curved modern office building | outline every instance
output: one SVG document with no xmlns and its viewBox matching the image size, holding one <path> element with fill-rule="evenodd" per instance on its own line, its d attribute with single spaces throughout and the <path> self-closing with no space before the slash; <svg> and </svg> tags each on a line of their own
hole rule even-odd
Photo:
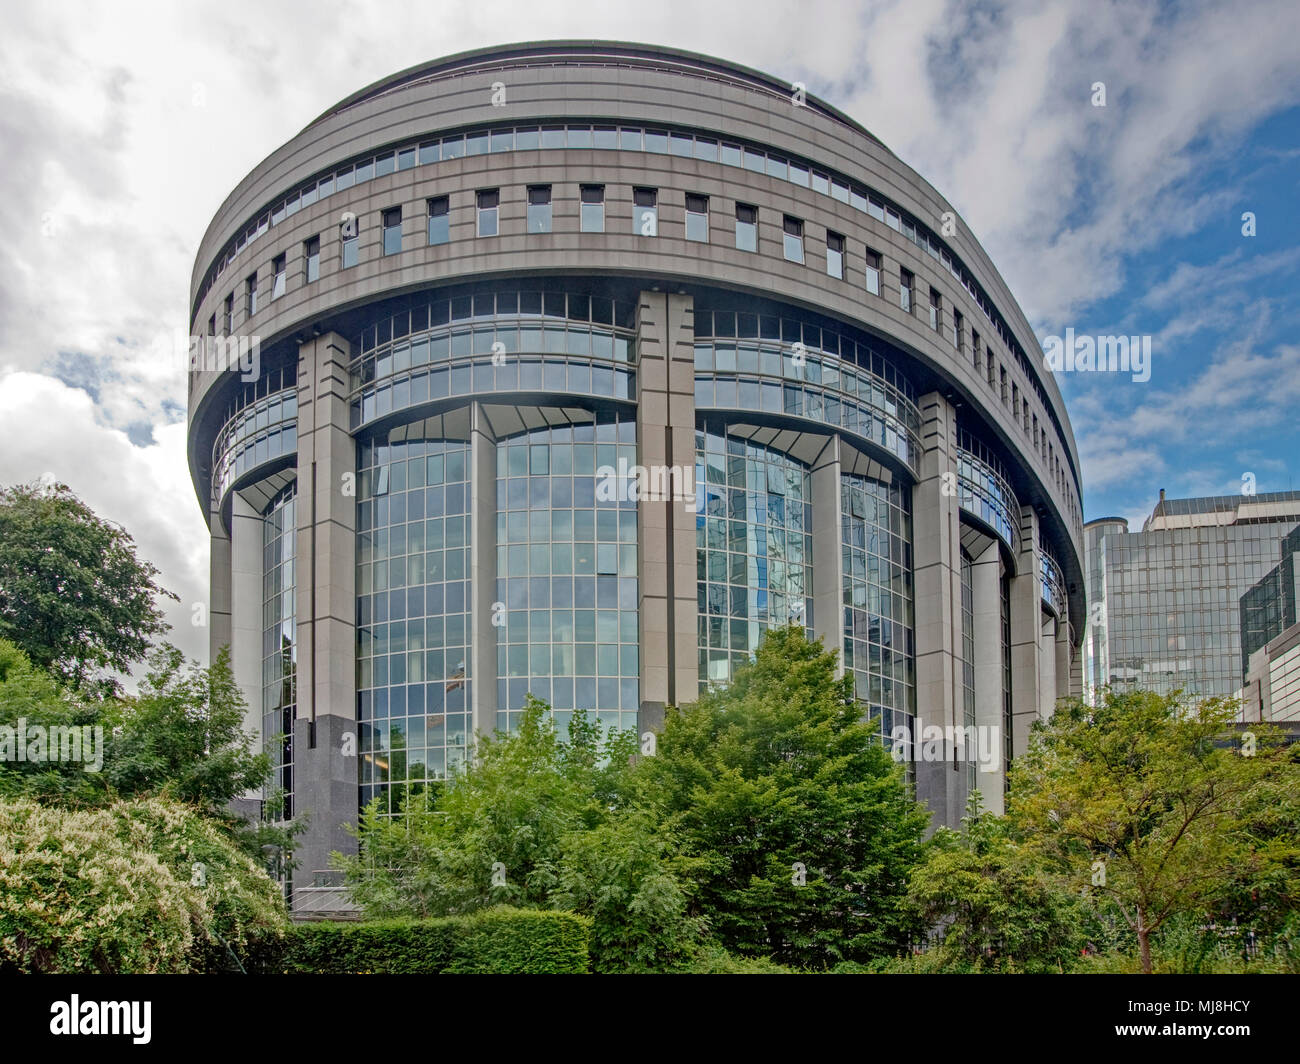
<svg viewBox="0 0 1300 1064">
<path fill-rule="evenodd" d="M 573 710 L 597 711 L 605 723 L 646 731 L 709 683 L 725 683 L 769 626 L 797 622 L 840 652 L 864 708 L 898 744 L 939 821 L 956 822 L 972 784 L 1000 809 L 1005 766 L 1058 695 L 1079 689 L 1084 606 L 1079 461 L 1065 409 L 1027 321 L 987 256 L 943 197 L 862 127 L 829 105 L 756 71 L 691 52 L 580 40 L 466 52 L 398 73 L 341 102 L 256 166 L 221 206 L 202 240 L 192 278 L 191 332 L 204 339 L 189 382 L 189 465 L 212 534 L 212 648 L 227 645 L 258 731 L 289 736 L 277 764 L 294 813 L 311 813 L 299 880 L 326 868 L 328 851 L 352 843 L 340 826 L 376 796 L 388 809 L 469 757 L 474 734 L 512 726 L 529 691 L 548 702 L 562 723 Z M 956 746 L 968 726 L 983 738 Z"/>
</svg>

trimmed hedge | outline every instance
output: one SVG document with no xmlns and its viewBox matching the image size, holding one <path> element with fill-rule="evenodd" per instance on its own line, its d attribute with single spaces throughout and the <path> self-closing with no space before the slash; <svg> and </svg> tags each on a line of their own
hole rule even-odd
<svg viewBox="0 0 1300 1064">
<path fill-rule="evenodd" d="M 327 922 L 293 925 L 282 938 L 264 940 L 243 960 L 248 972 L 296 974 L 424 974 L 457 973 L 504 974 L 571 974 L 588 972 L 589 920 L 573 913 L 500 907 L 468 915 L 416 921 L 394 920 L 355 923 Z"/>
</svg>

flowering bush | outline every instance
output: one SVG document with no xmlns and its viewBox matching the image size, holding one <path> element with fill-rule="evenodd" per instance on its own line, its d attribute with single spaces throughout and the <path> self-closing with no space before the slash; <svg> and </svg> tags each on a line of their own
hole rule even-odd
<svg viewBox="0 0 1300 1064">
<path fill-rule="evenodd" d="M 228 947 L 237 951 L 261 935 L 278 935 L 286 923 L 278 886 L 212 824 L 184 805 L 160 797 L 116 802 L 102 809 L 76 810 L 45 806 L 26 800 L 0 802 L 0 967 L 29 972 L 104 972 L 141 973 L 189 971 Z"/>
</svg>

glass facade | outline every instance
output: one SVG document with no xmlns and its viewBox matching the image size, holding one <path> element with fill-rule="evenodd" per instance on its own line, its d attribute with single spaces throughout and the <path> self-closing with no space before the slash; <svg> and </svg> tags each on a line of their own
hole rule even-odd
<svg viewBox="0 0 1300 1064">
<path fill-rule="evenodd" d="M 600 413 L 589 422 L 538 429 L 497 442 L 497 601 L 505 610 L 496 626 L 498 637 L 498 729 L 513 729 L 529 693 L 550 704 L 562 735 L 574 709 L 596 713 L 604 726 L 635 731 L 640 703 L 637 558 L 638 518 L 636 501 L 602 483 L 601 468 L 636 464 L 635 419 L 628 414 Z"/>
<path fill-rule="evenodd" d="M 241 389 L 227 408 L 222 426 L 216 434 L 212 451 L 212 500 L 215 505 L 222 500 L 232 484 L 257 466 L 280 457 L 295 454 L 297 445 L 297 365 L 261 373 L 258 379 Z"/>
<path fill-rule="evenodd" d="M 283 819 L 293 818 L 293 756 L 292 741 L 296 702 L 296 494 L 296 482 L 283 491 L 266 510 L 263 520 L 262 668 L 262 733 L 265 749 L 272 754 L 273 776 L 268 792 L 282 791 L 284 796 Z"/>
<path fill-rule="evenodd" d="M 957 443 L 957 485 L 960 507 L 992 528 L 1014 552 L 1018 549 L 1019 527 L 1019 504 L 1001 463 L 994 454 L 971 433 L 959 427 Z"/>
<path fill-rule="evenodd" d="M 701 688 L 730 681 L 735 668 L 747 662 L 768 628 L 801 622 L 811 635 L 813 602 L 811 477 L 808 468 L 779 451 L 728 434 L 721 422 L 708 422 L 696 435 L 698 626 L 699 680 Z"/>
<path fill-rule="evenodd" d="M 1083 654 L 1082 675 L 1085 698 L 1094 705 L 1098 690 L 1109 682 L 1107 626 L 1106 622 L 1105 547 L 1107 535 L 1122 535 L 1128 532 L 1127 521 L 1116 518 L 1107 518 L 1088 523 L 1084 530 L 1088 612 L 1082 649 Z"/>
<path fill-rule="evenodd" d="M 914 737 L 916 701 L 910 488 L 896 482 L 889 484 L 867 477 L 847 474 L 840 477 L 840 503 L 842 575 L 842 654 L 845 671 L 854 677 L 856 695 L 871 716 L 880 720 L 882 736 L 891 736 L 896 728 L 906 727 L 907 734 Z"/>
<path fill-rule="evenodd" d="M 911 385 L 881 353 L 845 334 L 797 320 L 742 312 L 696 310 L 695 321 L 696 407 L 723 407 L 797 415 L 850 430 L 893 453 L 915 471 L 918 467 L 920 417 Z"/>
<path fill-rule="evenodd" d="M 1241 647 L 1241 663 L 1243 678 L 1248 670 L 1250 656 L 1297 622 L 1298 612 L 1297 603 L 1300 598 L 1300 567 L 1297 563 L 1300 552 L 1300 524 L 1281 541 L 1281 561 L 1243 595 L 1240 601 Z"/>
<path fill-rule="evenodd" d="M 372 324 L 352 341 L 356 356 L 351 365 L 350 427 L 354 430 L 384 416 L 428 401 L 493 392 L 574 393 L 602 398 L 632 399 L 635 394 L 634 307 L 631 303 L 578 293 L 509 290 L 419 301 L 408 309 Z"/>
<path fill-rule="evenodd" d="M 382 812 L 397 813 L 407 801 L 465 761 L 471 736 L 471 690 L 469 545 L 470 541 L 469 442 L 425 437 L 419 422 L 363 438 L 358 445 L 357 496 L 357 687 L 362 805 L 378 797 Z"/>
<path fill-rule="evenodd" d="M 1105 535 L 1105 600 L 1108 682 L 1117 689 L 1139 688 L 1165 693 L 1180 689 L 1192 696 L 1235 696 L 1244 682 L 1240 600 L 1279 560 L 1281 542 L 1300 518 L 1300 491 L 1161 502 L 1140 533 Z M 1268 510 L 1256 517 L 1246 509 L 1268 504 Z"/>
<path fill-rule="evenodd" d="M 1066 603 L 1065 589 L 1060 567 L 1045 540 L 1040 537 L 1039 543 L 1041 592 L 1042 600 L 1051 607 L 1058 617 L 1065 617 Z"/>
</svg>

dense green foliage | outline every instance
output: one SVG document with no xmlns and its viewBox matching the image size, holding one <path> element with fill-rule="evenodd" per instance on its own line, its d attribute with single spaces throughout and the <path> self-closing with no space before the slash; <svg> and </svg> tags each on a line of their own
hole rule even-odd
<svg viewBox="0 0 1300 1064">
<path fill-rule="evenodd" d="M 279 934 L 285 922 L 279 890 L 251 858 L 239 851 L 226 834 L 184 805 L 158 798 L 116 802 L 100 809 L 72 810 L 26 800 L 0 801 L 0 968 L 30 972 L 182 972 L 206 966 L 207 959 L 230 950 L 246 949 L 263 936 Z"/>
<path fill-rule="evenodd" d="M 300 825 L 249 824 L 231 813 L 228 802 L 249 790 L 257 790 L 270 778 L 271 760 L 267 753 L 253 752 L 254 738 L 243 730 L 244 703 L 223 650 L 207 670 L 186 663 L 178 649 L 164 645 L 150 656 L 150 667 L 136 695 L 89 700 L 58 684 L 54 676 L 32 664 L 18 646 L 0 639 L 0 725 L 12 726 L 25 719 L 27 728 L 76 725 L 98 729 L 103 742 L 97 767 L 78 761 L 0 760 L 0 797 L 19 797 L 76 807 L 104 805 L 119 799 L 155 795 L 182 801 L 219 824 L 252 856 L 290 867 L 292 840 Z"/>
<path fill-rule="evenodd" d="M 282 938 L 264 940 L 249 956 L 248 970 L 268 973 L 333 974 L 365 973 L 384 974 L 492 973 L 571 974 L 587 972 L 588 921 L 572 913 L 496 907 L 469 915 L 421 920 L 391 920 L 356 923 L 325 922 L 292 926 Z"/>
<path fill-rule="evenodd" d="M 574 911 L 590 917 L 593 923 L 592 964 L 598 970 L 650 970 L 690 954 L 700 926 L 687 912 L 687 892 L 669 842 L 629 804 L 633 736 L 614 734 L 602 738 L 598 722 L 574 713 L 566 740 L 559 737 L 543 704 L 531 700 L 515 733 L 482 740 L 476 760 L 424 802 L 412 799 L 402 819 L 386 819 L 372 807 L 363 813 L 358 855 L 336 857 L 353 897 L 370 917 L 427 917 L 470 913 L 499 904 Z"/>
<path fill-rule="evenodd" d="M 910 942 L 915 928 L 906 901 L 909 872 L 918 859 L 929 814 L 912 799 L 897 766 L 879 741 L 877 722 L 862 719 L 860 706 L 852 699 L 852 679 L 835 677 L 835 657 L 794 626 L 769 632 L 751 665 L 741 668 L 728 688 L 703 695 L 698 703 L 669 712 L 655 757 L 642 762 L 641 796 L 646 805 L 695 865 L 694 910 L 706 920 L 716 941 L 730 951 L 800 967 L 825 968 L 843 960 L 860 960 L 897 950 Z"/>
<path fill-rule="evenodd" d="M 1088 913 L 1081 899 L 1062 890 L 1015 844 L 1003 819 L 980 812 L 978 792 L 972 796 L 961 832 L 940 827 L 927 848 L 926 858 L 913 873 L 909 894 L 924 927 L 935 929 L 926 962 L 938 970 L 1063 971 L 1087 944 Z"/>
<path fill-rule="evenodd" d="M 1247 753 L 1230 732 L 1236 704 L 1217 699 L 1189 703 L 1177 695 L 1106 692 L 1095 707 L 1076 700 L 1062 701 L 1051 721 L 1036 725 L 1027 754 L 1013 765 L 1009 813 L 1013 832 L 1068 891 L 1085 891 L 1116 913 L 1135 937 L 1142 971 L 1152 972 L 1151 937 L 1172 919 L 1185 918 L 1205 925 L 1235 907 L 1250 920 L 1242 898 L 1262 891 L 1271 901 L 1275 924 L 1281 911 L 1294 910 L 1300 878 L 1300 838 L 1293 831 L 1300 792 L 1300 762 L 1264 725 L 1253 725 L 1253 748 Z"/>
<path fill-rule="evenodd" d="M 636 758 L 633 735 L 601 735 L 599 725 L 575 713 L 566 741 L 557 736 L 544 705 L 531 700 L 517 732 L 483 741 L 477 760 L 398 819 L 385 819 L 373 808 L 362 817 L 359 854 L 337 859 L 353 897 L 371 917 L 423 917 L 472 912 L 500 903 L 576 911 L 592 921 L 592 966 L 597 971 L 714 970 L 740 963 L 726 952 L 814 968 L 886 951 L 910 940 L 912 915 L 905 903 L 907 872 L 917 858 L 927 814 L 909 797 L 899 769 L 880 746 L 875 725 L 862 722 L 844 681 L 834 679 L 834 658 L 794 628 L 773 633 L 727 691 L 706 696 L 699 705 L 670 713 L 655 756 Z M 806 882 L 794 884 L 799 865 L 806 869 Z"/>
<path fill-rule="evenodd" d="M 157 600 L 173 596 L 157 583 L 158 569 L 137 557 L 133 539 L 120 527 L 99 517 L 62 484 L 50 487 L 22 485 L 0 490 L 0 637 L 16 643 L 36 666 L 54 671 L 74 689 L 91 688 L 112 692 L 118 688 L 106 670 L 123 672 L 146 654 L 152 639 L 167 630 Z"/>
</svg>

